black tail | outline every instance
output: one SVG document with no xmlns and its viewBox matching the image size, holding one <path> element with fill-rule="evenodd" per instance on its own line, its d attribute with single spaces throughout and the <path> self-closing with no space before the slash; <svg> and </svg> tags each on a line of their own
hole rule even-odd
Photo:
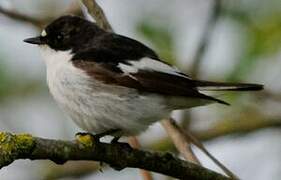
<svg viewBox="0 0 281 180">
<path fill-rule="evenodd" d="M 218 99 L 214 97 L 210 96 L 200 93 L 200 97 L 199 95 L 200 98 L 209 100 L 214 101 L 218 103 L 226 105 L 230 105 L 228 102 Z"/>
<path fill-rule="evenodd" d="M 196 81 L 194 82 L 198 90 L 203 91 L 256 91 L 261 90 L 263 89 L 263 85 L 257 84 L 239 83 L 228 83 L 218 82 L 200 81 Z"/>
<path fill-rule="evenodd" d="M 254 91 L 261 90 L 263 89 L 263 85 L 257 84 L 239 83 L 226 83 L 218 82 L 200 81 L 194 81 L 197 90 L 202 91 Z M 202 94 L 201 92 L 202 98 L 212 100 L 225 105 L 230 105 L 230 104 L 226 102 L 216 98 Z"/>
</svg>

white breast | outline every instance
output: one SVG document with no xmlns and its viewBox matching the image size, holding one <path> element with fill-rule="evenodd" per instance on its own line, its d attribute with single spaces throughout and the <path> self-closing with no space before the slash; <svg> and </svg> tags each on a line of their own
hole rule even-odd
<svg viewBox="0 0 281 180">
<path fill-rule="evenodd" d="M 161 96 L 150 94 L 152 95 L 139 95 L 136 90 L 124 87 L 111 85 L 106 85 L 91 78 L 83 71 L 73 66 L 70 60 L 73 57 L 69 51 L 54 51 L 46 47 L 42 47 L 41 49 L 47 68 L 47 80 L 50 91 L 61 108 L 83 129 L 90 132 L 100 133 L 112 129 L 122 129 L 127 134 L 137 134 L 147 128 L 152 123 L 168 116 L 169 112 L 164 105 L 164 100 Z"/>
</svg>

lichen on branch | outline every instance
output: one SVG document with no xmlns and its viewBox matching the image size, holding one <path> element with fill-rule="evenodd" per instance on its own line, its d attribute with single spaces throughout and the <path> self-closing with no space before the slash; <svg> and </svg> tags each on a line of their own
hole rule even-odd
<svg viewBox="0 0 281 180">
<path fill-rule="evenodd" d="M 5 133 L 1 132 L 0 135 L 0 168 L 4 166 L 8 165 L 14 161 L 16 159 L 26 155 L 30 154 L 30 153 L 35 145 L 35 142 L 31 135 L 27 134 L 14 135 L 10 133 Z"/>
</svg>

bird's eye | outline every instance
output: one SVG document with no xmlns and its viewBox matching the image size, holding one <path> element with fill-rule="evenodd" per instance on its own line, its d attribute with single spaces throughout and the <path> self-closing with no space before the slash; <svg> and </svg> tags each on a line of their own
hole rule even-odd
<svg viewBox="0 0 281 180">
<path fill-rule="evenodd" d="M 59 40 L 62 40 L 63 39 L 63 35 L 62 34 L 58 34 L 56 38 Z"/>
</svg>

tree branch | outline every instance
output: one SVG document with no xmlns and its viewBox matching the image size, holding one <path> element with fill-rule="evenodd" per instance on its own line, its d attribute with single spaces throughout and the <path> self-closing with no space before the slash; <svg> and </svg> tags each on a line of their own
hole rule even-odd
<svg viewBox="0 0 281 180">
<path fill-rule="evenodd" d="M 38 28 L 42 28 L 45 24 L 45 23 L 49 22 L 50 19 L 46 18 L 48 19 L 39 19 L 28 16 L 24 14 L 22 14 L 18 12 L 13 11 L 5 9 L 4 8 L 0 6 L 0 13 L 12 19 L 26 23 L 32 24 L 34 26 Z"/>
<path fill-rule="evenodd" d="M 132 147 L 136 149 L 140 149 L 141 147 L 141 146 L 137 138 L 138 137 L 133 136 L 128 138 L 129 142 L 129 143 L 131 146 Z M 143 180 L 153 180 L 152 174 L 148 171 L 141 169 L 140 168 L 140 172 L 143 178 Z"/>
<path fill-rule="evenodd" d="M 200 41 L 196 52 L 195 55 L 192 67 L 191 68 L 191 76 L 195 78 L 198 74 L 199 69 L 203 59 L 203 56 L 205 52 L 207 47 L 208 47 L 211 35 L 219 17 L 220 16 L 222 7 L 221 6 L 221 0 L 213 0 L 213 3 L 210 17 L 207 23 Z"/>
<path fill-rule="evenodd" d="M 191 142 L 186 139 L 180 127 L 175 123 L 173 119 L 169 118 L 171 119 L 168 119 L 161 121 L 161 123 L 164 128 L 169 136 L 172 140 L 178 151 L 182 154 L 185 159 L 190 161 L 196 164 L 199 164 L 200 166 L 200 162 L 193 152 L 191 148 Z"/>
<path fill-rule="evenodd" d="M 121 170 L 127 167 L 144 169 L 156 172 L 173 177 L 183 179 L 206 180 L 210 179 L 215 180 L 225 180 L 229 178 L 210 170 L 186 161 L 181 160 L 168 153 L 155 153 L 134 149 L 133 149 L 127 144 L 120 143 L 110 144 L 104 143 L 89 139 L 82 144 L 82 143 L 74 141 L 69 141 L 46 139 L 36 137 L 26 134 L 17 135 L 3 132 L 0 135 L 0 168 L 1 168 L 10 164 L 15 160 L 20 159 L 38 160 L 47 159 L 54 161 L 55 163 L 62 164 L 70 160 L 88 160 L 99 161 L 107 163 L 112 167 L 113 167 L 117 170 Z"/>
<path fill-rule="evenodd" d="M 102 9 L 97 3 L 95 0 L 81 0 L 84 5 L 85 5 L 87 9 L 89 14 L 95 19 L 98 26 L 106 30 L 107 31 L 113 31 L 113 30 L 104 13 Z"/>
<path fill-rule="evenodd" d="M 281 122 L 280 118 L 268 120 L 262 118 L 259 120 L 251 118 L 247 118 L 243 119 L 241 118 L 230 120 L 223 120 L 215 124 L 212 128 L 205 130 L 198 131 L 192 132 L 196 137 L 202 141 L 207 141 L 216 138 L 233 134 L 238 134 L 245 135 L 245 133 L 251 133 L 262 129 L 269 128 L 281 128 Z M 69 173 L 71 177 L 76 176 L 83 174 L 83 175 L 95 172 L 99 168 L 95 167 L 87 167 L 89 166 L 84 164 L 82 165 L 76 163 L 78 162 L 70 162 L 73 164 L 63 168 L 66 166 L 60 166 L 49 170 L 45 179 L 56 179 L 61 178 L 66 176 L 69 177 Z M 149 149 L 153 151 L 175 151 L 174 146 L 170 138 L 166 137 L 144 147 L 145 149 Z M 70 168 L 69 166 L 76 166 Z M 237 124 L 238 119 L 240 120 Z"/>
<path fill-rule="evenodd" d="M 269 128 L 280 128 L 281 126 L 281 122 L 280 118 L 268 120 L 266 119 L 261 119 L 245 118 L 247 119 L 243 119 L 237 123 L 238 119 L 230 120 L 224 120 L 215 124 L 214 126 L 206 130 L 194 131 L 193 130 L 192 134 L 201 141 L 206 141 L 225 136 L 235 134 L 241 134 L 241 135 L 254 132 L 262 129 Z M 155 143 L 149 145 L 150 148 L 154 150 L 162 151 L 171 150 L 173 146 L 172 141 L 168 138 L 161 138 L 163 139 L 159 140 Z"/>
<path fill-rule="evenodd" d="M 50 17 L 44 18 L 37 18 L 31 17 L 27 15 L 17 12 L 13 10 L 9 10 L 4 8 L 0 6 L 0 14 L 2 14 L 9 18 L 13 19 L 14 20 L 19 21 L 30 24 L 37 28 L 42 29 L 47 24 L 54 19 Z M 81 8 L 77 5 L 78 4 L 74 2 L 70 4 L 70 5 L 66 10 L 66 11 L 61 14 L 69 14 L 82 15 L 82 13 Z"/>
<path fill-rule="evenodd" d="M 226 167 L 219 161 L 210 153 L 207 150 L 201 142 L 192 135 L 189 131 L 185 130 L 185 131 L 177 125 L 175 121 L 171 118 L 168 120 L 162 121 L 162 125 L 166 128 L 168 133 L 170 133 L 169 135 L 173 141 L 176 146 L 178 146 L 177 149 L 181 150 L 184 156 L 186 156 L 186 159 L 191 160 L 196 163 L 199 164 L 199 162 L 197 158 L 192 151 L 190 144 L 193 144 L 201 150 L 206 155 L 217 165 L 230 177 L 233 179 L 240 179 Z M 189 151 L 186 151 L 187 147 L 190 147 Z"/>
</svg>

